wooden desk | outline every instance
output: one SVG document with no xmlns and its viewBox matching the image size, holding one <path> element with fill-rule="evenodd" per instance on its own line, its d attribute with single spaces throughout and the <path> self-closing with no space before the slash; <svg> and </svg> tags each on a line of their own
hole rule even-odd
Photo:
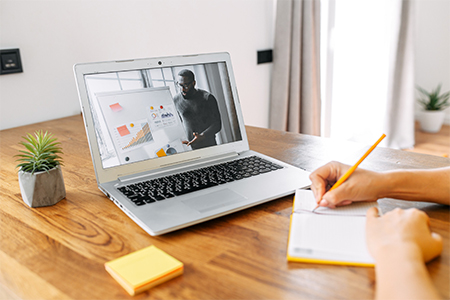
<svg viewBox="0 0 450 300">
<path fill-rule="evenodd" d="M 286 251 L 292 195 L 243 211 L 162 236 L 151 237 L 134 223 L 97 189 L 94 173 L 81 116 L 75 116 L 62 119 L 0 131 L 1 154 L 0 213 L 1 238 L 0 243 L 0 298 L 49 299 L 123 299 L 131 298 L 104 269 L 104 262 L 153 244 L 185 263 L 185 274 L 133 298 L 182 299 L 365 299 L 374 297 L 374 268 L 349 267 L 286 262 Z M 55 134 L 63 144 L 65 164 L 63 171 L 67 194 L 66 199 L 51 207 L 31 209 L 22 201 L 13 157 L 21 147 L 18 143 L 24 134 L 38 129 L 47 130 Z M 339 159 L 351 164 L 364 151 L 359 144 L 338 143 L 329 139 L 248 127 L 248 133 L 252 149 L 277 158 L 310 171 L 332 159 Z M 444 249 L 441 256 L 428 264 L 432 279 L 443 297 L 449 298 L 450 223 L 448 206 L 380 199 L 382 209 L 386 211 L 398 206 L 422 208 L 431 218 L 431 228 L 444 237 Z M 373 170 L 450 166 L 450 159 L 381 148 L 377 148 L 361 166 Z"/>
</svg>

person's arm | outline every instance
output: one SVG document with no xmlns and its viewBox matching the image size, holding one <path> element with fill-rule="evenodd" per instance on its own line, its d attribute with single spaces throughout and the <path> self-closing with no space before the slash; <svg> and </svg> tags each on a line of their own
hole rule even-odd
<svg viewBox="0 0 450 300">
<path fill-rule="evenodd" d="M 207 104 L 207 111 L 208 117 L 211 121 L 210 125 L 202 132 L 199 134 L 202 136 L 213 136 L 218 132 L 220 131 L 222 126 L 220 113 L 218 107 L 217 101 L 215 97 L 211 94 L 209 94 L 208 99 L 206 102 Z"/>
<path fill-rule="evenodd" d="M 322 206 L 334 207 L 337 205 L 348 204 L 354 201 L 374 201 L 380 198 L 393 198 L 397 199 L 432 202 L 449 205 L 450 203 L 450 167 L 424 170 L 399 170 L 383 172 L 375 172 L 366 170 L 359 168 L 343 183 L 338 188 L 327 192 L 327 187 L 331 186 L 347 171 L 350 166 L 337 162 L 330 162 L 311 173 L 310 178 L 312 183 L 311 187 L 318 203 Z"/>
<path fill-rule="evenodd" d="M 450 167 L 422 170 L 400 170 L 385 172 L 383 178 L 383 188 L 380 193 L 380 198 L 388 197 L 398 199 L 432 202 L 449 205 L 450 203 Z"/>
<path fill-rule="evenodd" d="M 432 282 L 426 268 L 425 263 L 438 256 L 442 250 L 442 238 L 438 234 L 430 232 L 428 215 L 416 209 L 410 209 L 406 210 L 396 209 L 378 218 L 377 208 L 372 208 L 367 213 L 366 232 L 368 248 L 376 263 L 375 269 L 376 273 L 376 299 L 441 299 Z"/>
<path fill-rule="evenodd" d="M 200 140 L 205 136 L 200 135 L 196 132 L 193 133 L 194 136 L 192 140 L 188 141 L 182 141 L 182 143 L 188 145 L 186 146 L 190 146 L 193 143 L 200 139 Z"/>
</svg>

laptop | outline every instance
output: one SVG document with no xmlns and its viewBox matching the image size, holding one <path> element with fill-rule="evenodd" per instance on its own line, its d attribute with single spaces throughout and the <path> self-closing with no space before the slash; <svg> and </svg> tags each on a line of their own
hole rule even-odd
<svg viewBox="0 0 450 300">
<path fill-rule="evenodd" d="M 309 172 L 249 149 L 247 137 L 229 53 L 206 54 L 77 64 L 74 70 L 85 127 L 99 189 L 148 234 L 157 236 L 235 212 L 291 194 L 296 190 L 310 185 Z"/>
</svg>

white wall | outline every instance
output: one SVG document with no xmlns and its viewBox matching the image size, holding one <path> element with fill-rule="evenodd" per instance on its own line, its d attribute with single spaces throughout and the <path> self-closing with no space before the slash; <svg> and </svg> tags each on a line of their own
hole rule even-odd
<svg viewBox="0 0 450 300">
<path fill-rule="evenodd" d="M 80 110 L 72 69 L 74 63 L 84 62 L 225 51 L 231 54 L 245 120 L 248 125 L 267 127 L 268 123 L 269 96 L 271 64 L 256 65 L 256 51 L 273 47 L 274 4 L 277 0 L 195 0 L 99 1 L 26 1 L 0 0 L 0 49 L 20 48 L 24 72 L 0 76 L 0 130 L 32 123 L 78 114 Z M 442 81 L 444 91 L 450 90 L 450 0 L 415 0 L 416 18 L 416 84 L 428 89 L 433 88 Z M 447 109 L 446 123 L 450 124 L 450 109 Z"/>
<path fill-rule="evenodd" d="M 442 82 L 442 87 L 441 92 L 445 92 L 450 90 L 450 0 L 415 0 L 416 24 L 415 48 L 416 52 L 415 67 L 415 72 L 416 84 L 430 91 L 435 88 Z M 445 123 L 450 125 L 450 108 L 447 107 Z M 416 114 L 420 110 L 420 106 L 416 103 Z"/>
<path fill-rule="evenodd" d="M 0 49 L 20 48 L 24 72 L 0 76 L 0 129 L 4 129 L 76 114 L 80 112 L 76 88 L 72 68 L 74 63 L 99 61 L 225 51 L 230 52 L 246 124 L 264 127 L 268 125 L 269 90 L 271 64 L 256 65 L 256 50 L 271 48 L 273 43 L 274 0 L 202 0 L 92 1 L 16 1 L 0 0 Z"/>
</svg>

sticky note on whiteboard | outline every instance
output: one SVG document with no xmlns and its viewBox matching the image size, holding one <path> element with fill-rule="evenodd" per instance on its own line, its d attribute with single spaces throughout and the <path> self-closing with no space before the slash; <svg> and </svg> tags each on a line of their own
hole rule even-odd
<svg viewBox="0 0 450 300">
<path fill-rule="evenodd" d="M 119 103 L 114 103 L 116 104 L 111 104 L 110 107 L 111 108 L 113 112 L 118 112 L 122 110 L 123 109 Z"/>
<path fill-rule="evenodd" d="M 156 154 L 159 158 L 160 157 L 166 156 L 166 153 L 162 147 L 160 150 L 156 152 Z"/>
<path fill-rule="evenodd" d="M 124 126 L 117 127 L 117 130 L 121 137 L 125 136 L 126 135 L 130 134 L 130 132 L 127 127 L 126 125 L 122 125 Z"/>
</svg>

